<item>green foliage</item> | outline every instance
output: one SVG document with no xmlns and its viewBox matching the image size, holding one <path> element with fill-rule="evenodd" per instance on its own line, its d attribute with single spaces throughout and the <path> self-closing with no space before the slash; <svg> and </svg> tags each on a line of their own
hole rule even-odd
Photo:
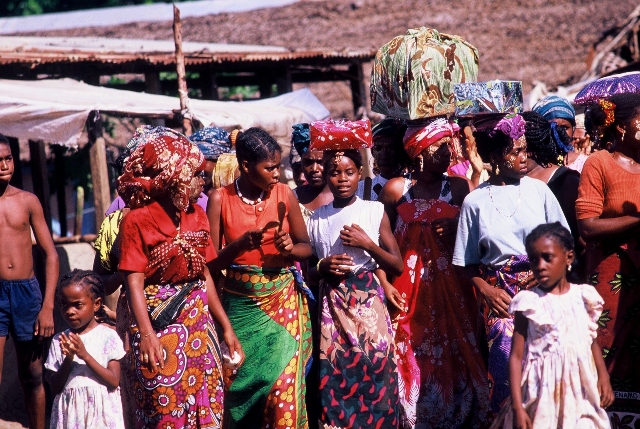
<svg viewBox="0 0 640 429">
<path fill-rule="evenodd" d="M 166 0 L 93 0 L 89 2 L 85 0 L 2 0 L 0 3 L 0 17 L 35 15 L 44 13 L 61 12 L 77 10 L 130 5 L 158 3 L 172 3 L 172 1 Z M 180 2 L 186 0 L 175 0 L 175 2 Z"/>
</svg>

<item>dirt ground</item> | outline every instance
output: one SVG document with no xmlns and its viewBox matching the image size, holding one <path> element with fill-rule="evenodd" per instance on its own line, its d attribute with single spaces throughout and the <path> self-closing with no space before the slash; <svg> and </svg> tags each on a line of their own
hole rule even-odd
<svg viewBox="0 0 640 429">
<path fill-rule="evenodd" d="M 447 33 L 461 35 L 478 48 L 480 55 L 479 80 L 502 79 L 523 81 L 523 90 L 527 95 L 536 80 L 545 82 L 550 89 L 578 81 L 586 70 L 586 61 L 590 47 L 604 32 L 621 23 L 638 4 L 637 0 L 460 0 L 453 2 L 430 0 L 303 0 L 289 6 L 242 13 L 224 14 L 183 20 L 183 39 L 189 41 L 278 45 L 294 50 L 317 48 L 346 49 L 378 48 L 395 36 L 404 33 L 407 28 L 426 26 Z M 135 23 L 112 27 L 79 29 L 36 33 L 42 35 L 90 36 L 166 39 L 172 39 L 171 22 L 159 23 Z M 351 116 L 351 99 L 349 85 L 329 83 L 309 86 L 335 116 Z M 371 73 L 368 67 L 364 75 Z"/>
</svg>

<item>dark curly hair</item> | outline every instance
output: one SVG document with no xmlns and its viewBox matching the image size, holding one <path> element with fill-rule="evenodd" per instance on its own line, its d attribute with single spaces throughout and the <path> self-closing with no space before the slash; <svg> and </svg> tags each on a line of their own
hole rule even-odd
<svg viewBox="0 0 640 429">
<path fill-rule="evenodd" d="M 94 271 L 75 269 L 62 277 L 59 282 L 56 292 L 56 298 L 60 303 L 62 299 L 62 290 L 68 286 L 78 284 L 84 286 L 94 301 L 100 297 L 102 304 L 96 315 L 101 322 L 112 324 L 109 319 L 104 308 L 105 294 L 104 286 L 99 276 Z"/>
<path fill-rule="evenodd" d="M 640 114 L 640 94 L 632 93 L 625 93 L 621 94 L 616 94 L 606 99 L 615 105 L 614 112 L 614 121 L 609 126 L 604 127 L 606 115 L 602 107 L 598 104 L 591 105 L 585 112 L 585 124 L 589 124 L 591 128 L 595 128 L 600 129 L 601 133 L 600 139 L 602 144 L 613 143 L 616 135 L 616 126 L 621 125 L 628 126 L 633 118 Z"/>
<path fill-rule="evenodd" d="M 282 149 L 275 139 L 264 130 L 257 127 L 253 127 L 239 133 L 236 140 L 236 155 L 239 163 L 246 161 L 252 164 L 256 164 L 271 159 L 276 153 L 281 153 Z"/>
<path fill-rule="evenodd" d="M 543 224 L 539 225 L 530 232 L 525 239 L 525 246 L 527 253 L 530 253 L 533 245 L 537 240 L 543 237 L 549 237 L 553 239 L 566 251 L 574 250 L 574 240 L 569 231 L 559 222 Z"/>
<path fill-rule="evenodd" d="M 559 159 L 566 154 L 555 139 L 560 138 L 563 144 L 568 145 L 570 142 L 570 138 L 564 129 L 557 126 L 554 133 L 550 122 L 537 112 L 529 111 L 521 114 L 526 123 L 525 126 L 525 134 L 529 156 L 537 163 L 545 168 L 553 164 L 558 164 Z"/>
</svg>

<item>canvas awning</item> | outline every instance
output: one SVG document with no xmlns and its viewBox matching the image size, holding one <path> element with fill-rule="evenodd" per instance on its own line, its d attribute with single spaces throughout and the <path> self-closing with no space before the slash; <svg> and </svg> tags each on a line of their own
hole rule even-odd
<svg viewBox="0 0 640 429">
<path fill-rule="evenodd" d="M 73 147 L 77 146 L 90 111 L 98 111 L 117 116 L 173 118 L 179 110 L 179 100 L 175 97 L 134 92 L 94 86 L 69 79 L 26 81 L 0 79 L 0 133 L 17 138 L 36 140 Z M 292 124 L 322 119 L 329 117 L 329 111 L 307 88 L 281 95 L 281 96 L 255 101 L 233 102 L 212 101 L 195 99 L 190 101 L 190 110 L 205 125 L 214 125 L 229 129 L 237 128 L 262 127 L 280 142 L 288 142 Z"/>
</svg>

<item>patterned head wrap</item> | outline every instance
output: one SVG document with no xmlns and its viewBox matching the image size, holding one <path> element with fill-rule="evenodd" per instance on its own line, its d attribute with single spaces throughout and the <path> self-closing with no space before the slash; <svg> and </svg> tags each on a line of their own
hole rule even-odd
<svg viewBox="0 0 640 429">
<path fill-rule="evenodd" d="M 549 121 L 556 119 L 564 119 L 570 122 L 575 128 L 576 124 L 575 117 L 576 116 L 574 108 L 569 101 L 563 98 L 554 95 L 552 96 L 548 96 L 540 100 L 533 106 L 532 111 L 538 113 Z"/>
<path fill-rule="evenodd" d="M 605 129 L 615 122 L 615 111 L 616 105 L 610 101 L 603 99 L 599 99 L 598 103 L 602 109 L 605 114 L 605 120 L 603 126 Z"/>
<path fill-rule="evenodd" d="M 308 123 L 300 123 L 292 126 L 293 129 L 291 138 L 291 142 L 299 156 L 304 155 L 309 149 L 311 143 L 310 134 L 310 127 Z"/>
<path fill-rule="evenodd" d="M 501 119 L 489 134 L 490 137 L 493 137 L 499 131 L 508 136 L 514 140 L 517 140 L 525 134 L 525 121 L 522 116 L 515 114 L 517 115 L 509 115 Z"/>
<path fill-rule="evenodd" d="M 203 154 L 206 160 L 215 161 L 223 154 L 231 152 L 232 148 L 228 132 L 221 128 L 212 126 L 200 129 L 189 137 L 189 140 L 197 145 L 200 150 Z"/>
<path fill-rule="evenodd" d="M 425 126 L 417 127 L 408 127 L 403 140 L 405 150 L 412 160 L 422 153 L 427 148 L 433 144 L 444 138 L 453 138 L 458 136 L 460 129 L 458 125 L 443 118 L 439 118 Z"/>
<path fill-rule="evenodd" d="M 165 127 L 155 127 L 145 126 L 138 129 L 132 139 L 137 141 L 138 146 L 131 154 L 124 164 L 124 172 L 118 179 L 118 192 L 128 206 L 132 208 L 141 207 L 155 199 L 169 193 L 174 204 L 179 210 L 186 211 L 190 205 L 189 198 L 191 183 L 196 172 L 201 171 L 204 166 L 204 157 L 200 150 L 183 135 Z"/>
<path fill-rule="evenodd" d="M 400 120 L 393 118 L 386 118 L 372 126 L 372 130 L 373 138 L 385 136 L 393 137 L 397 135 L 401 130 L 403 133 L 406 128 L 405 124 Z"/>
</svg>

